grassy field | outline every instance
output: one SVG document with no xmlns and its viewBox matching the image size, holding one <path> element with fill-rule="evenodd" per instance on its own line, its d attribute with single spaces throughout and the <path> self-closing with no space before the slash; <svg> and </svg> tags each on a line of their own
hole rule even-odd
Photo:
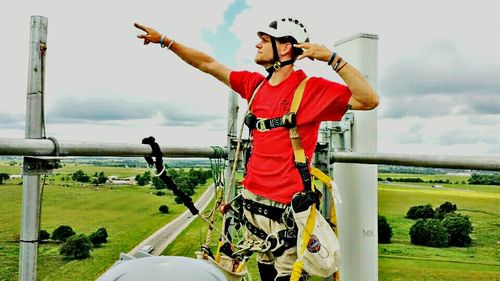
<svg viewBox="0 0 500 281">
<path fill-rule="evenodd" d="M 116 186 L 95 187 L 88 185 L 81 186 L 60 181 L 60 176 L 53 176 L 48 178 L 44 191 L 41 224 L 41 228 L 50 232 L 58 226 L 64 224 L 70 225 L 78 233 L 89 234 L 101 227 L 105 227 L 109 234 L 109 242 L 102 247 L 91 252 L 91 258 L 79 261 L 72 261 L 64 260 L 59 254 L 59 245 L 53 243 L 41 244 L 39 248 L 38 265 L 38 280 L 94 280 L 117 260 L 120 252 L 127 252 L 159 228 L 173 219 L 186 209 L 181 205 L 175 204 L 173 196 L 167 192 L 167 196 L 157 196 L 150 193 L 154 190 L 148 187 Z M 21 199 L 21 189 L 20 180 L 11 180 L 0 187 L 0 280 L 17 280 L 19 244 L 16 240 L 18 236 L 20 227 Z M 144 168 L 137 170 L 133 169 L 94 167 L 66 167 L 58 173 L 62 175 L 81 168 L 88 173 L 103 171 L 108 175 L 131 176 L 144 172 Z M 160 214 L 158 208 L 162 203 L 170 207 L 170 214 Z M 196 200 L 210 183 L 202 187 L 197 187 L 197 193 L 192 197 Z"/>
<path fill-rule="evenodd" d="M 500 231 L 500 187 L 494 186 L 475 186 L 456 184 L 445 184 L 443 188 L 432 188 L 430 184 L 394 183 L 392 184 L 379 184 L 379 213 L 386 216 L 393 229 L 393 244 L 379 245 L 379 280 L 399 280 L 410 281 L 431 280 L 435 281 L 480 280 L 500 280 L 500 255 L 499 251 Z M 411 245 L 408 234 L 409 230 L 414 221 L 403 218 L 411 206 L 431 203 L 435 208 L 446 201 L 450 201 L 458 205 L 458 212 L 469 216 L 473 222 L 474 230 L 472 235 L 473 241 L 472 247 L 464 248 L 453 247 L 447 248 L 434 248 Z M 194 257 L 194 252 L 204 243 L 206 236 L 206 226 L 198 220 L 187 229 L 164 251 L 163 255 L 182 255 Z M 252 258 L 248 266 L 254 280 L 258 280 L 258 271 L 256 267 L 255 259 Z M 434 174 L 431 179 L 446 179 L 447 175 L 440 178 Z M 411 177 L 416 175 L 403 175 L 400 177 Z M 311 280 L 323 280 L 320 278 L 312 278 Z"/>
<path fill-rule="evenodd" d="M 395 183 L 379 185 L 379 214 L 386 216 L 393 229 L 393 244 L 379 245 L 379 280 L 454 280 L 500 280 L 500 187 L 460 184 L 441 184 L 443 188 L 432 188 L 430 183 Z M 62 224 L 71 225 L 77 233 L 89 234 L 100 227 L 106 227 L 110 236 L 109 243 L 91 253 L 91 258 L 80 261 L 68 261 L 61 258 L 58 244 L 41 244 L 39 248 L 38 269 L 39 280 L 93 280 L 116 261 L 120 252 L 127 252 L 160 227 L 185 210 L 183 206 L 175 204 L 172 196 L 156 196 L 151 193 L 153 189 L 146 187 L 116 186 L 94 187 L 87 185 L 82 186 L 61 181 L 61 177 L 80 169 L 89 174 L 102 171 L 107 175 L 126 177 L 144 173 L 145 169 L 130 169 L 111 167 L 77 166 L 71 164 L 65 166 L 47 179 L 43 202 L 42 229 L 49 231 Z M 458 205 L 458 212 L 469 216 L 474 226 L 472 247 L 466 248 L 449 247 L 440 249 L 410 245 L 408 232 L 413 221 L 403 218 L 410 206 L 431 203 L 435 209 L 446 200 Z M 15 241 L 19 233 L 21 194 L 20 180 L 10 180 L 0 187 L 0 280 L 17 280 L 19 243 Z M 164 251 L 164 255 L 178 255 L 194 257 L 194 253 L 205 242 L 207 226 L 198 218 Z M 467 177 L 444 175 L 380 174 L 379 177 L 420 177 L 425 180 L 448 179 L 453 182 L 467 181 Z M 19 174 L 19 166 L 0 165 L 0 173 Z M 251 258 L 249 270 L 254 280 L 259 280 L 255 260 Z M 157 211 L 160 204 L 169 205 L 171 213 L 163 216 Z M 214 247 L 218 235 L 214 232 L 212 242 Z M 195 199 L 205 189 L 199 187 Z"/>
<path fill-rule="evenodd" d="M 389 185 L 379 184 L 379 214 L 386 216 L 393 229 L 393 244 L 379 245 L 379 280 L 500 280 L 500 257 L 498 249 L 500 241 L 500 187 L 486 186 L 454 185 L 444 185 L 444 188 L 432 188 L 425 185 L 408 187 L 408 184 L 394 183 Z M 471 247 L 465 248 L 454 247 L 446 248 L 434 248 L 410 245 L 408 232 L 414 221 L 403 218 L 410 206 L 431 203 L 435 209 L 445 201 L 449 201 L 457 205 L 459 213 L 470 216 L 474 229 L 472 235 L 473 243 Z"/>
</svg>

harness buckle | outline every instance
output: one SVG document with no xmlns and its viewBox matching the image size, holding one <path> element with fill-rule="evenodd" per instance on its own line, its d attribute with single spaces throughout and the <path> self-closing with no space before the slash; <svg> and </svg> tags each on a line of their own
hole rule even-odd
<svg viewBox="0 0 500 281">
<path fill-rule="evenodd" d="M 272 233 L 268 235 L 264 241 L 265 244 L 269 244 L 269 250 L 272 252 L 274 252 L 280 248 L 284 245 L 284 240 L 280 239 L 278 233 Z M 270 239 L 274 239 L 272 240 L 276 241 L 276 245 L 271 249 L 270 247 L 271 247 L 273 243 L 272 242 Z"/>
<path fill-rule="evenodd" d="M 281 67 L 281 62 L 280 61 L 276 61 L 273 65 L 273 67 L 275 70 L 279 70 Z"/>
<path fill-rule="evenodd" d="M 270 130 L 267 128 L 266 127 L 265 123 L 264 123 L 266 119 L 259 118 L 256 123 L 256 129 L 260 132 L 266 132 Z"/>
</svg>

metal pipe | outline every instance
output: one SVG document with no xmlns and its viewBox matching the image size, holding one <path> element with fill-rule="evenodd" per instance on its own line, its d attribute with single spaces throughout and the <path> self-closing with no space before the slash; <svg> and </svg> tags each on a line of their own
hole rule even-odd
<svg viewBox="0 0 500 281">
<path fill-rule="evenodd" d="M 30 53 L 28 79 L 26 117 L 25 138 L 38 139 L 43 137 L 44 123 L 43 103 L 44 81 L 44 64 L 47 36 L 48 18 L 40 16 L 32 16 L 30 20 Z M 24 281 L 33 281 L 37 280 L 36 275 L 38 243 L 40 224 L 41 201 L 40 190 L 40 175 L 23 175 L 22 202 L 22 210 L 20 236 L 19 280 Z"/>
<path fill-rule="evenodd" d="M 330 159 L 330 163 L 347 163 L 370 164 L 381 164 L 403 166 L 430 167 L 439 168 L 464 169 L 477 170 L 500 171 L 500 157 L 476 156 L 461 156 L 439 155 L 423 155 L 401 154 L 375 153 L 377 154 L 363 153 L 357 153 L 335 152 Z"/>
<path fill-rule="evenodd" d="M 152 152 L 149 145 L 139 144 L 110 143 L 94 142 L 87 142 L 65 141 L 58 140 L 59 146 L 59 156 L 109 156 L 132 157 L 140 157 L 148 155 Z M 0 138 L 0 155 L 9 155 L 13 156 L 17 155 L 36 156 L 56 156 L 56 148 L 54 142 L 48 139 L 28 139 Z M 205 148 L 193 147 L 173 147 L 161 146 L 164 157 L 181 158 L 208 158 L 217 156 L 213 149 L 209 147 Z M 226 151 L 223 156 L 225 158 L 228 156 Z"/>
</svg>

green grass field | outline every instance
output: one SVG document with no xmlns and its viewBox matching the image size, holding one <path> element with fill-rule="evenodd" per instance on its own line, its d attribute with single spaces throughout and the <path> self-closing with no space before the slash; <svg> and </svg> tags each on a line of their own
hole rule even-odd
<svg viewBox="0 0 500 281">
<path fill-rule="evenodd" d="M 386 216 L 393 229 L 393 244 L 379 245 L 379 280 L 427 281 L 488 280 L 500 280 L 500 255 L 499 251 L 500 239 L 500 186 L 477 186 L 454 184 L 445 185 L 441 188 L 432 188 L 430 184 L 395 183 L 387 185 L 379 184 L 379 213 Z M 450 201 L 458 205 L 458 212 L 469 216 L 473 222 L 474 230 L 472 235 L 473 241 L 472 247 L 464 248 L 453 247 L 447 248 L 434 248 L 411 245 L 408 233 L 410 228 L 414 221 L 404 218 L 407 211 L 411 206 L 431 203 L 435 208 L 446 201 Z M 206 226 L 198 219 L 187 229 L 164 251 L 163 255 L 182 255 L 194 257 L 194 252 L 204 243 L 206 236 Z M 258 271 L 256 267 L 255 259 L 251 258 L 248 268 L 254 280 L 258 280 Z M 447 175 L 441 178 L 435 175 L 430 179 L 446 179 Z M 403 175 L 400 177 L 410 177 L 416 175 Z M 323 280 L 315 277 L 309 280 Z"/>
<path fill-rule="evenodd" d="M 393 229 L 393 244 L 379 245 L 379 280 L 500 280 L 500 257 L 499 253 L 500 229 L 500 187 L 445 184 L 443 188 L 432 188 L 424 184 L 420 184 L 415 187 L 410 187 L 405 183 L 394 183 L 389 185 L 379 184 L 379 214 L 386 216 Z M 410 245 L 408 232 L 414 221 L 404 218 L 407 211 L 411 206 L 431 203 L 435 209 L 445 201 L 449 201 L 457 205 L 459 213 L 470 216 L 474 229 L 472 235 L 473 243 L 471 247 L 465 248 L 454 247 L 444 248 L 434 248 Z"/>
<path fill-rule="evenodd" d="M 60 181 L 59 176 L 48 177 L 44 190 L 41 228 L 51 232 L 58 226 L 64 224 L 70 225 L 78 233 L 89 234 L 101 227 L 106 227 L 109 234 L 109 242 L 102 247 L 91 252 L 91 258 L 79 261 L 66 261 L 59 254 L 59 245 L 52 243 L 40 244 L 38 259 L 38 280 L 94 280 L 118 259 L 119 253 L 129 251 L 159 228 L 173 219 L 179 214 L 185 211 L 183 205 L 175 204 L 173 196 L 167 192 L 167 196 L 157 196 L 150 193 L 154 190 L 148 187 L 114 186 L 94 187 L 90 185 L 81 186 Z M 21 200 L 21 189 L 20 180 L 11 180 L 0 187 L 0 280 L 17 280 L 18 268 L 19 243 L 16 241 L 20 230 Z M 135 169 L 92 167 L 82 167 L 86 172 L 104 171 L 109 175 L 132 176 L 139 173 L 143 173 L 144 169 Z M 158 207 L 165 203 L 170 209 L 170 214 L 159 214 Z M 197 193 L 193 197 L 195 201 L 210 183 L 202 187 L 197 187 Z M 81 167 L 73 167 L 72 169 L 57 171 L 64 175 L 69 171 L 80 169 Z"/>
<path fill-rule="evenodd" d="M 444 188 L 433 188 L 428 183 L 393 183 L 379 185 L 379 214 L 386 216 L 394 231 L 392 244 L 379 245 L 379 280 L 454 280 L 500 280 L 500 186 L 481 186 L 462 184 L 441 184 Z M 110 236 L 107 244 L 91 253 L 91 258 L 80 261 L 66 261 L 58 254 L 59 246 L 55 244 L 41 244 L 39 248 L 38 269 L 38 280 L 93 280 L 116 261 L 120 252 L 127 252 L 160 227 L 185 210 L 183 206 L 175 204 L 172 196 L 156 196 L 151 193 L 153 189 L 146 187 L 116 186 L 95 187 L 88 185 L 81 186 L 61 181 L 61 177 L 80 169 L 89 174 L 102 171 L 107 175 L 125 177 L 143 173 L 146 169 L 129 169 L 121 168 L 66 165 L 46 181 L 43 203 L 42 228 L 50 232 L 60 224 L 69 224 L 78 233 L 89 234 L 100 227 L 106 227 Z M 408 232 L 413 221 L 403 218 L 410 206 L 431 203 L 435 209 L 446 200 L 458 205 L 458 212 L 469 216 L 474 226 L 472 246 L 467 248 L 433 248 L 410 245 Z M 19 243 L 15 241 L 19 232 L 21 205 L 21 189 L 20 180 L 10 180 L 0 187 L 0 280 L 17 280 Z M 201 220 L 197 219 L 162 253 L 166 255 L 180 255 L 194 257 L 194 253 L 205 242 L 207 227 Z M 19 167 L 0 164 L 0 172 L 19 175 Z M 254 258 L 248 265 L 254 281 L 259 279 Z M 160 204 L 168 204 L 172 213 L 163 216 L 157 211 Z M 423 177 L 427 175 L 381 174 L 378 177 Z M 426 179 L 447 179 L 450 175 L 433 175 Z M 212 246 L 216 244 L 217 233 L 213 233 Z M 195 199 L 205 189 L 199 187 Z M 449 180 L 461 182 L 462 178 Z"/>
</svg>

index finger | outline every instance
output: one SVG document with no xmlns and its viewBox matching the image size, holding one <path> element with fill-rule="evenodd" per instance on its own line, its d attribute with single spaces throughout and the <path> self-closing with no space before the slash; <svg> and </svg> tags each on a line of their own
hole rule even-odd
<svg viewBox="0 0 500 281">
<path fill-rule="evenodd" d="M 309 45 L 307 44 L 309 43 L 299 43 L 292 45 L 297 48 L 303 48 Z"/>
<path fill-rule="evenodd" d="M 139 29 L 144 30 L 142 31 L 147 32 L 146 27 L 138 23 L 134 23 L 134 26 Z"/>
</svg>

